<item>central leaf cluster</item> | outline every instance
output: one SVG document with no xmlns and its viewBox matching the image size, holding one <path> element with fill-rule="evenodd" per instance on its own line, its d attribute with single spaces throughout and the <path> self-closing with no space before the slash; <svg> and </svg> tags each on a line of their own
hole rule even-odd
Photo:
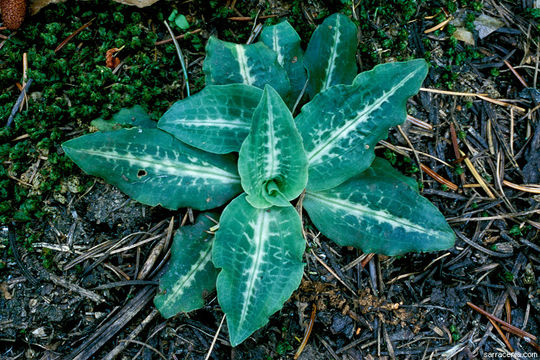
<svg viewBox="0 0 540 360">
<path fill-rule="evenodd" d="M 307 184 L 308 176 L 308 162 L 301 136 L 296 128 L 292 114 L 278 93 L 271 86 L 266 85 L 259 104 L 255 110 L 253 116 L 250 131 L 243 143 L 239 153 L 238 168 L 243 189 L 248 194 L 246 198 L 251 205 L 257 208 L 266 208 L 272 206 L 288 206 L 289 202 L 299 196 Z"/>
</svg>

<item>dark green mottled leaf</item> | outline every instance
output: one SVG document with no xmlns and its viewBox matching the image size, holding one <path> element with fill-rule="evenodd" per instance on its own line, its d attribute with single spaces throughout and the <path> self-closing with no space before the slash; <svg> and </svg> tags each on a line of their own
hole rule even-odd
<svg viewBox="0 0 540 360">
<path fill-rule="evenodd" d="M 198 93 L 177 102 L 167 111 L 159 121 L 158 127 L 170 133 L 183 142 L 195 147 L 209 152 L 222 154 L 240 150 L 241 145 L 250 130 L 253 113 L 261 98 L 262 92 L 259 88 L 242 84 L 231 84 L 229 85 L 211 85 L 206 87 Z"/>
<path fill-rule="evenodd" d="M 237 346 L 255 331 L 267 323 L 269 316 L 281 309 L 284 303 L 299 285 L 303 274 L 302 257 L 305 247 L 299 215 L 291 205 L 287 207 L 274 207 L 267 209 L 256 209 L 247 202 L 244 193 L 231 202 L 224 210 L 220 222 L 220 228 L 216 233 L 213 251 L 213 259 L 215 266 L 222 269 L 217 280 L 218 300 L 226 316 L 231 344 Z"/>
<path fill-rule="evenodd" d="M 305 105 L 296 119 L 297 128 L 302 136 L 309 163 L 309 180 L 307 188 L 314 191 L 328 189 L 334 187 L 368 168 L 374 158 L 374 148 L 378 141 L 387 137 L 389 128 L 406 121 L 406 103 L 408 98 L 417 93 L 428 71 L 427 64 L 423 59 L 404 62 L 389 63 L 376 66 L 373 70 L 364 72 L 358 75 L 352 85 L 336 85 L 319 94 L 309 103 Z"/>
<path fill-rule="evenodd" d="M 204 307 L 204 297 L 215 289 L 216 281 L 218 272 L 211 260 L 213 236 L 207 232 L 215 224 L 209 217 L 217 219 L 216 214 L 200 214 L 194 225 L 180 227 L 174 236 L 168 268 L 159 281 L 160 292 L 154 297 L 154 303 L 164 318 L 169 318 L 181 312 L 189 312 Z"/>
<path fill-rule="evenodd" d="M 317 93 L 324 91 L 334 85 L 341 84 L 350 85 L 357 73 L 356 59 L 357 37 L 357 27 L 349 18 L 341 14 L 333 14 L 324 20 L 322 24 L 317 27 L 308 44 L 304 59 L 305 64 L 309 75 L 308 92 L 312 99 Z"/>
<path fill-rule="evenodd" d="M 292 107 L 296 101 L 306 83 L 307 75 L 303 60 L 304 56 L 303 51 L 300 45 L 300 37 L 291 25 L 286 20 L 276 25 L 270 26 L 264 28 L 261 34 L 260 40 L 270 48 L 276 52 L 278 62 L 286 71 L 290 81 L 291 87 L 291 92 L 288 103 Z"/>
<path fill-rule="evenodd" d="M 171 209 L 190 207 L 201 210 L 211 209 L 223 204 L 239 193 L 241 188 L 234 158 L 207 153 L 184 144 L 169 134 L 157 129 L 141 129 L 136 128 L 90 134 L 65 142 L 62 146 L 67 155 L 88 174 L 102 177 L 109 183 L 116 186 L 134 199 L 148 205 L 158 205 Z"/>
<path fill-rule="evenodd" d="M 206 85 L 220 85 L 236 83 L 241 83 L 257 87 L 262 89 L 267 84 L 271 86 L 284 98 L 288 97 L 290 90 L 290 84 L 285 69 L 278 63 L 276 53 L 261 42 L 248 45 L 238 44 L 222 41 L 212 36 L 208 41 L 206 48 L 206 56 L 203 66 L 203 70 L 206 76 Z"/>
<path fill-rule="evenodd" d="M 290 206 L 289 202 L 300 195 L 307 182 L 307 159 L 302 144 L 302 140 L 295 126 L 293 118 L 289 110 L 277 92 L 270 87 L 266 86 L 260 103 L 254 112 L 251 129 L 240 150 L 238 165 L 242 186 L 248 195 L 247 199 L 250 204 L 258 208 L 265 208 L 273 205 L 280 206 Z"/>
<path fill-rule="evenodd" d="M 303 201 L 303 205 L 315 226 L 326 236 L 342 246 L 352 246 L 367 252 L 389 255 L 398 255 L 413 251 L 434 251 L 447 249 L 453 246 L 455 239 L 454 233 L 447 223 L 444 217 L 435 206 L 411 187 L 412 182 L 380 158 L 375 158 L 374 165 L 361 174 L 332 189 L 317 192 L 307 191 Z"/>
</svg>

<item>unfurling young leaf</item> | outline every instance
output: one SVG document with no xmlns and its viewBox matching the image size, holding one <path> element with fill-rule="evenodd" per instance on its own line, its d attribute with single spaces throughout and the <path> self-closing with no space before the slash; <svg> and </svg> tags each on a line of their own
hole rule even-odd
<svg viewBox="0 0 540 360">
<path fill-rule="evenodd" d="M 241 145 L 250 130 L 253 113 L 261 98 L 262 92 L 259 88 L 242 84 L 231 84 L 219 86 L 212 85 L 206 87 L 198 93 L 177 102 L 163 115 L 158 124 L 159 128 L 170 133 L 180 140 L 194 147 L 213 153 L 222 154 L 240 150 Z"/>
<path fill-rule="evenodd" d="M 332 189 L 317 192 L 307 191 L 303 201 L 303 205 L 315 226 L 326 236 L 342 246 L 352 246 L 360 249 L 364 252 L 391 255 L 398 255 L 413 251 L 434 251 L 446 249 L 454 245 L 455 234 L 439 211 L 430 201 L 420 195 L 409 179 L 394 169 L 384 159 L 376 158 L 372 166 L 361 174 Z"/>
<path fill-rule="evenodd" d="M 296 129 L 293 118 L 288 108 L 274 89 L 267 85 L 264 90 L 261 100 L 254 113 L 250 132 L 242 145 L 239 155 L 238 169 L 241 177 L 242 186 L 247 194 L 247 201 L 256 208 L 264 208 L 272 206 L 290 206 L 289 202 L 299 196 L 307 183 L 307 160 L 300 135 Z"/>
<path fill-rule="evenodd" d="M 301 112 L 295 119 L 299 131 L 302 136 L 309 163 L 309 180 L 307 188 L 313 191 L 329 189 L 360 173 L 369 167 L 374 158 L 374 147 L 378 141 L 387 137 L 389 128 L 404 122 L 406 118 L 406 103 L 409 97 L 417 93 L 428 71 L 427 64 L 423 59 L 404 62 L 390 63 L 379 65 L 370 71 L 363 72 L 356 77 L 352 85 L 337 85 L 319 94 L 310 102 L 303 107 Z"/>
<path fill-rule="evenodd" d="M 317 94 L 324 91 L 334 85 L 341 84 L 350 85 L 357 73 L 356 59 L 357 37 L 357 27 L 349 18 L 341 14 L 334 14 L 325 19 L 321 25 L 317 27 L 308 44 L 304 59 L 305 64 L 308 71 L 309 80 L 307 89 L 311 99 Z"/>
<path fill-rule="evenodd" d="M 222 85 L 235 83 L 239 83 L 254 86 L 262 89 L 266 84 L 270 85 L 284 98 L 288 97 L 290 90 L 290 83 L 285 70 L 278 62 L 276 53 L 261 42 L 248 45 L 236 44 L 219 40 L 212 36 L 208 41 L 206 48 L 207 53 L 203 66 L 203 70 L 206 76 L 206 85 Z"/>
<path fill-rule="evenodd" d="M 63 148 L 67 155 L 88 174 L 102 177 L 109 183 L 114 185 L 134 199 L 142 203 L 153 206 L 159 204 L 168 209 L 177 209 L 181 207 L 191 207 L 201 210 L 214 208 L 225 203 L 241 191 L 240 180 L 235 167 L 234 159 L 227 156 L 210 154 L 187 146 L 170 135 L 158 129 L 142 129 L 134 128 L 86 135 L 64 143 Z"/>
<path fill-rule="evenodd" d="M 220 222 L 220 228 L 216 233 L 213 250 L 213 261 L 215 266 L 222 269 L 218 276 L 217 283 L 218 300 L 226 316 L 231 344 L 237 346 L 255 331 L 266 324 L 270 315 L 281 309 L 284 303 L 299 285 L 303 274 L 302 256 L 305 248 L 305 242 L 303 238 L 300 217 L 292 205 L 285 207 L 274 207 L 267 209 L 256 209 L 249 204 L 243 194 L 232 201 L 223 211 Z"/>
<path fill-rule="evenodd" d="M 181 312 L 188 312 L 204 307 L 204 296 L 214 290 L 218 272 L 211 260 L 213 236 L 207 232 L 215 224 L 209 217 L 217 219 L 217 214 L 203 213 L 198 216 L 194 225 L 180 227 L 174 236 L 168 268 L 159 281 L 160 292 L 154 297 L 154 303 L 164 318 L 169 318 Z"/>
</svg>

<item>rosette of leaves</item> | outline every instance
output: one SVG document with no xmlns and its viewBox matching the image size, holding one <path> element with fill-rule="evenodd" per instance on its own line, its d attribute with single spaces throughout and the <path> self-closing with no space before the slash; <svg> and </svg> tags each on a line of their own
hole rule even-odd
<svg viewBox="0 0 540 360">
<path fill-rule="evenodd" d="M 63 144 L 66 154 L 86 172 L 103 178 L 140 202 L 172 209 L 183 207 L 205 210 L 224 206 L 215 237 L 207 232 L 212 226 L 203 213 L 194 226 L 182 227 L 177 231 L 168 272 L 163 276 L 155 303 L 165 318 L 203 306 L 203 295 L 216 288 L 218 300 L 226 316 L 231 344 L 235 347 L 268 322 L 269 316 L 280 309 L 300 283 L 303 272 L 302 258 L 305 247 L 300 217 L 291 203 L 305 190 L 303 206 L 315 226 L 328 238 L 343 246 L 353 246 L 364 251 L 390 255 L 447 249 L 454 244 L 454 233 L 436 207 L 420 195 L 415 181 L 402 175 L 384 160 L 375 157 L 374 148 L 378 141 L 387 137 L 388 129 L 405 121 L 407 99 L 417 93 L 428 70 L 424 59 L 378 65 L 370 71 L 356 74 L 357 28 L 345 15 L 335 14 L 326 19 L 315 31 L 305 52 L 301 49 L 299 36 L 287 21 L 264 29 L 258 42 L 251 45 L 232 44 L 211 37 L 206 48 L 207 55 L 204 64 L 207 86 L 200 92 L 174 104 L 155 125 L 136 117 L 131 129 L 118 119 L 121 129 L 85 135 Z M 310 100 L 294 118 L 291 110 L 305 87 Z"/>
</svg>

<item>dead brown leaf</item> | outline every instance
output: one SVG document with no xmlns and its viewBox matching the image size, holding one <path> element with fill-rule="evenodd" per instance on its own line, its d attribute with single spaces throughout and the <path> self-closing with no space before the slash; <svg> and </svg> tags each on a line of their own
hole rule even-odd
<svg viewBox="0 0 540 360">
<path fill-rule="evenodd" d="M 2 292 L 3 297 L 7 300 L 11 300 L 12 298 L 12 294 L 9 292 L 7 284 L 4 282 L 2 283 L 0 283 L 0 292 Z"/>
<path fill-rule="evenodd" d="M 106 66 L 111 69 L 113 69 L 121 63 L 120 59 L 114 55 L 121 49 L 117 48 L 112 48 L 106 51 Z"/>
<path fill-rule="evenodd" d="M 65 2 L 67 0 L 29 0 L 29 10 L 31 15 L 34 15 L 40 11 L 44 7 L 50 4 Z M 140 8 L 149 6 L 153 4 L 159 0 L 113 0 L 126 5 L 130 5 L 140 7 Z"/>
<path fill-rule="evenodd" d="M 31 15 L 35 15 L 38 12 L 44 7 L 50 4 L 55 3 L 59 3 L 67 1 L 65 0 L 30 0 L 29 5 L 29 11 Z"/>
<path fill-rule="evenodd" d="M 123 4 L 135 6 L 140 7 L 140 8 L 149 6 L 153 4 L 159 0 L 113 0 L 115 1 Z"/>
</svg>

